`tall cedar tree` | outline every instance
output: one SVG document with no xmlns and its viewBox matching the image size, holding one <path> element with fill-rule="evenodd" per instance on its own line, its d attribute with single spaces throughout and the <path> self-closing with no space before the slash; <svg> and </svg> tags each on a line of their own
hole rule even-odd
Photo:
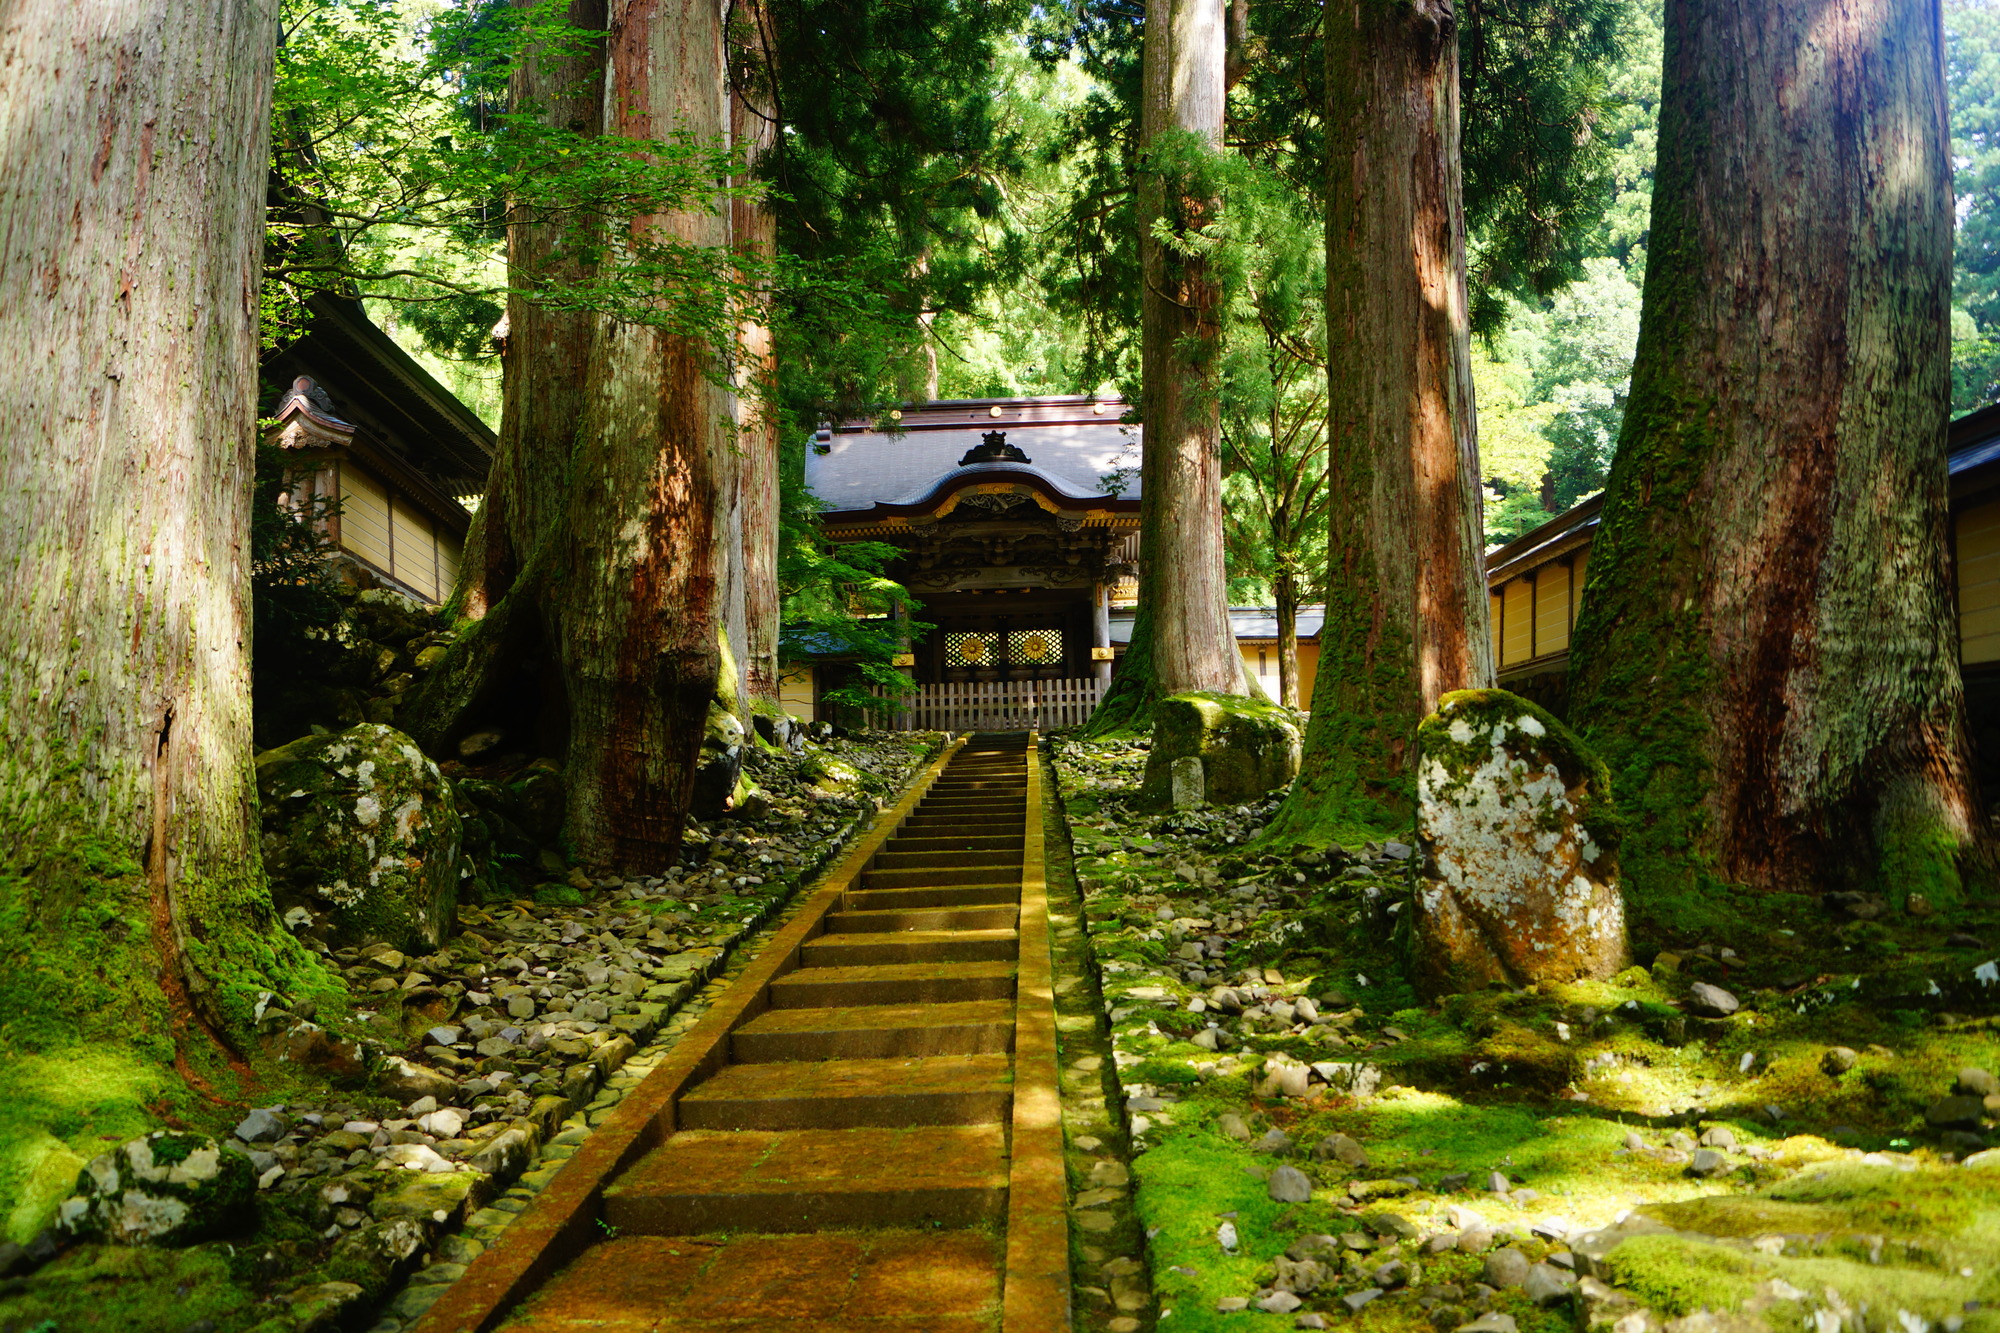
<svg viewBox="0 0 2000 1333">
<path fill-rule="evenodd" d="M 217 1061 L 209 1035 L 247 1034 L 258 989 L 300 995 L 337 988 L 276 922 L 261 869 L 251 759 L 247 543 L 254 445 L 259 261 L 276 21 L 272 0 L 218 0 L 193 11 L 165 0 L 33 0 L 8 6 L 0 35 L 0 244 L 0 559 L 11 580 L 0 614 L 0 930 L 0 1042 L 18 1058 L 73 1041 L 142 1046 L 169 1031 L 184 1074 Z"/>
<path fill-rule="evenodd" d="M 1156 0 L 1147 6 L 1141 70 L 1136 202 L 1140 286 L 1142 459 L 1139 600 L 1132 640 L 1090 725 L 1095 733 L 1147 723 L 1155 699 L 1182 692 L 1242 693 L 1246 678 L 1229 620 L 1221 496 L 1221 369 L 1224 293 L 1198 246 L 1169 244 L 1160 231 L 1196 238 L 1217 217 L 1219 204 L 1205 159 L 1222 151 L 1226 95 L 1226 12 L 1223 0 Z"/>
<path fill-rule="evenodd" d="M 1615 0 L 1474 0 L 1456 7 L 1420 4 L 1406 16 L 1416 27 L 1439 26 L 1466 45 L 1465 65 L 1451 58 L 1455 88 L 1412 87 L 1434 112 L 1461 96 L 1470 113 L 1465 141 L 1452 149 L 1451 175 L 1464 163 L 1462 234 L 1471 231 L 1480 283 L 1469 299 L 1460 280 L 1459 317 L 1490 331 L 1504 318 L 1505 295 L 1543 296 L 1580 273 L 1582 244 L 1605 204 L 1607 179 L 1589 130 L 1603 67 L 1618 54 L 1621 9 Z M 1088 313 L 1138 284 L 1126 276 L 1137 264 L 1119 238 L 1130 230 L 1116 183 L 1128 169 L 1141 80 L 1134 76 L 1137 12 L 1127 0 L 1049 4 L 1035 34 L 1043 58 L 1075 52 L 1116 96 L 1092 99 L 1075 126 L 1087 163 L 1052 276 L 1055 297 L 1083 306 L 1087 324 L 1107 345 L 1116 340 L 1116 320 L 1100 328 Z M 1249 7 L 1240 48 L 1230 56 L 1230 144 L 1315 195 L 1367 164 L 1329 162 L 1329 143 L 1353 144 L 1353 91 L 1328 102 L 1335 57 L 1321 58 L 1326 14 L 1319 0 L 1272 0 Z M 1403 764 L 1418 718 L 1398 703 L 1396 713 L 1360 730 L 1326 724 L 1307 745 L 1314 801 L 1296 803 L 1281 826 L 1300 836 L 1324 837 L 1338 827 L 1399 821 L 1408 805 Z M 1469 550 L 1476 582 L 1478 538 L 1464 543 L 1455 514 L 1468 503 L 1477 518 L 1477 492 L 1459 501 L 1440 494 L 1430 510 L 1444 526 L 1433 533 L 1432 554 L 1449 545 Z M 1352 475 L 1331 485 L 1334 507 L 1365 513 L 1378 503 L 1373 477 Z M 1421 665 L 1410 642 L 1412 678 L 1450 679 L 1452 648 L 1442 647 Z M 1469 379 L 1459 367 L 1442 373 L 1466 422 L 1447 425 L 1452 433 L 1469 429 Z M 1122 725 L 1133 700 L 1115 687 L 1092 727 Z M 1429 242 L 1377 232 L 1377 238 L 1410 264 Z M 1404 6 L 1362 6 L 1363 17 L 1386 32 Z M 1454 453 L 1447 488 L 1473 484 L 1474 465 Z M 1359 795 L 1322 811 L 1331 790 L 1317 790 L 1331 769 L 1333 786 Z M 1336 391 L 1383 392 L 1350 375 L 1334 381 Z M 1433 589 L 1423 594 L 1424 616 L 1448 615 Z M 1357 189 L 1384 182 L 1379 160 Z M 1484 600 L 1473 596 L 1466 610 L 1484 624 Z M 1392 117 L 1414 116 L 1390 102 L 1377 108 Z M 1385 125 L 1383 146 L 1409 130 Z M 1097 364 L 1115 362 L 1116 349 L 1106 345 Z M 1437 138 L 1458 136 L 1456 116 Z M 1442 164 L 1419 164 L 1418 173 L 1447 171 Z M 1144 654 L 1143 636 L 1135 626 L 1135 655 Z M 1340 577 L 1337 538 L 1331 577 Z M 1351 23 L 1356 6 L 1338 10 Z"/>
<path fill-rule="evenodd" d="M 731 396 L 716 385 L 712 350 L 691 336 L 610 316 L 536 310 L 515 299 L 506 357 L 507 409 L 464 609 L 487 612 L 462 634 L 410 710 L 409 726 L 426 744 L 439 747 L 501 705 L 541 719 L 543 745 L 564 751 L 568 796 L 564 836 L 586 867 L 642 871 L 664 867 L 675 858 L 711 700 L 719 688 L 732 628 L 741 643 L 742 556 Z M 570 23 L 607 33 L 602 49 L 520 62 L 514 96 L 560 124 L 640 140 L 721 137 L 728 119 L 722 13 L 713 0 L 659 0 L 621 5 L 609 22 L 602 0 L 571 0 Z M 522 216 L 510 228 L 510 261 L 517 290 L 578 275 L 560 235 Z M 634 220 L 626 233 L 603 238 L 611 253 L 661 237 L 715 249 L 728 245 L 728 212 L 720 206 Z"/>
<path fill-rule="evenodd" d="M 1328 153 L 1327 290 L 1330 518 L 1326 616 L 1303 772 L 1273 824 L 1274 836 L 1317 841 L 1400 823 L 1407 817 L 1416 727 L 1446 691 L 1490 685 L 1493 673 L 1484 582 L 1459 148 L 1457 17 L 1448 0 L 1384 6 L 1375 0 L 1328 0 L 1325 19 L 1327 118 Z"/>
<path fill-rule="evenodd" d="M 1200 157 L 1222 150 L 1225 98 L 1225 8 L 1223 0 L 1167 0 L 1150 6 L 1145 34 L 1139 196 L 1142 345 L 1142 416 L 1146 436 L 1141 469 L 1140 613 L 1145 621 L 1121 670 L 1125 687 L 1148 666 L 1155 694 L 1242 692 L 1245 677 L 1229 621 L 1221 511 L 1220 384 L 1222 293 L 1201 256 L 1168 246 L 1154 232 L 1158 224 L 1197 234 L 1216 212 L 1219 203 L 1201 179 Z"/>
<path fill-rule="evenodd" d="M 768 289 L 757 289 L 747 297 L 738 332 L 737 420 L 741 467 L 744 634 L 741 656 L 749 701 L 774 707 L 779 699 L 780 592 L 778 578 L 782 430 L 777 403 L 777 362 L 772 329 L 773 299 Z M 731 136 L 752 173 L 777 141 L 774 70 L 776 37 L 769 8 L 762 0 L 737 0 L 731 19 Z M 777 219 L 767 198 L 737 197 L 731 201 L 732 244 L 753 263 L 767 269 L 777 256 Z"/>
<path fill-rule="evenodd" d="M 1853 885 L 1952 901 L 1976 830 L 1945 542 L 1952 213 L 1938 4 L 1904 0 L 1772 0 L 1756 6 L 1669 0 L 1651 246 L 1633 380 L 1573 647 L 1572 718 L 1609 763 L 1629 827 L 1622 863 L 1639 914 L 1681 920 L 1719 880 L 1775 891 Z"/>
</svg>

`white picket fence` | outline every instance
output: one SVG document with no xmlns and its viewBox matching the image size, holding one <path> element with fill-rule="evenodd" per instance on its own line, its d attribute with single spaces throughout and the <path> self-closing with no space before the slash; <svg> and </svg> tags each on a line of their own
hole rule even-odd
<svg viewBox="0 0 2000 1333">
<path fill-rule="evenodd" d="M 1034 681 L 952 682 L 922 685 L 916 695 L 898 696 L 891 708 L 869 713 L 868 726 L 894 730 L 998 731 L 1048 730 L 1082 724 L 1096 707 L 1109 683 L 1094 678 Z"/>
</svg>

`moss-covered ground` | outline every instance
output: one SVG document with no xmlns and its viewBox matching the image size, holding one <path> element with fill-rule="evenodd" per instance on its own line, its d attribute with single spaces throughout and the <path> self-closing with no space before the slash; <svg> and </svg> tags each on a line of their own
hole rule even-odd
<svg viewBox="0 0 2000 1333">
<path fill-rule="evenodd" d="M 475 1170 L 439 1175 L 403 1170 L 377 1158 L 369 1137 L 342 1128 L 353 1120 L 407 1127 L 409 1094 L 391 1092 L 375 1073 L 391 1053 L 447 1073 L 459 1086 L 445 1101 L 466 1109 L 465 1137 L 436 1147 L 463 1161 L 562 1087 L 571 1033 L 550 1041 L 549 1083 L 527 1093 L 479 1092 L 465 1081 L 492 1068 L 533 1070 L 536 1051 L 489 1058 L 427 1048 L 426 1030 L 495 1013 L 482 978 L 509 954 L 534 949 L 546 972 L 576 972 L 613 950 L 644 949 L 661 963 L 647 992 L 605 998 L 663 1020 L 671 998 L 692 990 L 670 961 L 704 961 L 737 943 L 833 855 L 939 743 L 935 735 L 868 735 L 788 751 L 761 744 L 751 763 L 769 796 L 764 815 L 691 823 L 681 895 L 628 900 L 613 880 L 593 881 L 567 869 L 558 848 L 542 846 L 544 883 L 508 876 L 462 896 L 452 939 L 422 959 L 374 948 L 322 951 L 325 985 L 312 1008 L 274 996 L 235 1054 L 194 1041 L 177 1049 L 162 1031 L 142 1023 L 63 1031 L 42 1024 L 35 1045 L 0 1043 L 0 1244 L 30 1246 L 31 1257 L 0 1248 L 0 1333 L 237 1333 L 370 1327 L 416 1263 L 453 1261 L 455 1236 L 435 1216 L 457 1217 L 505 1183 Z M 252 1107 L 281 1107 L 290 1131 L 267 1148 L 286 1169 L 258 1193 L 254 1215 L 228 1234 L 181 1249 L 63 1242 L 62 1252 L 42 1263 L 56 1206 L 74 1193 L 88 1159 L 159 1128 L 186 1129 L 225 1142 Z M 422 1219 L 416 1248 L 398 1248 L 389 1229 L 405 1218 Z M 612 1022 L 590 1038 L 602 1044 L 623 1031 Z"/>
<path fill-rule="evenodd" d="M 1486 1311 L 1511 1315 L 1522 1333 L 1641 1317 L 1647 1330 L 1705 1309 L 1813 1333 L 2000 1329 L 2000 1158 L 1982 1157 L 1995 1116 L 1948 1127 L 1926 1119 L 1965 1069 L 2000 1070 L 2000 985 L 1990 984 L 2000 910 L 1977 904 L 1948 919 L 1899 916 L 1881 901 L 1738 897 L 1632 940 L 1638 964 L 1608 982 L 1479 991 L 1423 1003 L 1406 978 L 1409 849 L 1391 841 L 1344 849 L 1274 848 L 1259 839 L 1276 803 L 1150 815 L 1130 802 L 1145 760 L 1143 741 L 1055 742 L 1086 918 L 1130 1125 L 1135 1203 L 1147 1229 L 1157 1305 L 1136 1325 L 1168 1330 L 1290 1328 L 1301 1313 L 1362 1331 L 1453 1329 Z M 1491 1248 L 1512 1245 L 1561 1271 L 1590 1272 L 1585 1236 L 1610 1227 L 1615 1241 L 1594 1277 L 1547 1305 L 1479 1285 Z M 1273 1292 L 1278 1257 L 1318 1233 L 1337 1237 L 1335 1275 L 1282 1315 L 1257 1308 Z M 1743 1004 L 1729 1019 L 1702 1018 L 1686 1004 L 1695 980 L 1729 989 Z M 1274 1203 L 1266 1181 L 1285 1164 L 1310 1177 L 1310 1202 Z M 1407 1269 L 1355 1314 L 1342 1298 L 1383 1284 L 1375 1271 L 1394 1257 Z M 1312 1151 L 1335 1133 L 1361 1145 L 1364 1166 Z M 1280 1088 L 1274 1069 L 1318 1062 L 1326 1069 Z"/>
</svg>

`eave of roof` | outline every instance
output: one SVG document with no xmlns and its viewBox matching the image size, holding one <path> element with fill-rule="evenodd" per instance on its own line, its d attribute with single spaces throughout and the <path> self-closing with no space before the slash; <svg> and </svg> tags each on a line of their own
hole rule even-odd
<svg viewBox="0 0 2000 1333">
<path fill-rule="evenodd" d="M 940 400 L 908 405 L 876 419 L 850 421 L 831 428 L 834 435 L 873 433 L 891 435 L 941 430 L 1002 429 L 1015 426 L 1119 424 L 1130 407 L 1121 399 L 1078 394 L 1031 397 Z"/>
<path fill-rule="evenodd" d="M 361 417 L 373 417 L 412 451 L 410 464 L 449 485 L 483 487 L 497 440 L 492 430 L 366 316 L 360 301 L 317 293 L 306 301 L 311 317 L 304 335 L 269 358 L 268 367 L 290 367 L 331 387 L 342 410 Z"/>
<path fill-rule="evenodd" d="M 1489 584 L 1503 582 L 1559 556 L 1587 541 L 1601 521 L 1602 492 L 1486 554 L 1485 567 Z M 2000 403 L 1973 411 L 1950 422 L 1947 433 L 1947 467 L 1951 497 L 1956 500 L 2000 486 Z"/>
<path fill-rule="evenodd" d="M 822 519 L 829 524 L 846 524 L 928 516 L 939 517 L 954 510 L 963 494 L 990 491 L 1002 485 L 1017 492 L 1032 491 L 1046 511 L 1068 513 L 1086 513 L 1094 511 L 1136 515 L 1141 507 L 1138 499 L 1100 494 L 1080 494 L 1063 487 L 1060 480 L 1031 465 L 1012 463 L 989 463 L 962 466 L 938 479 L 930 488 L 906 500 L 874 503 L 869 509 L 824 511 Z"/>
</svg>

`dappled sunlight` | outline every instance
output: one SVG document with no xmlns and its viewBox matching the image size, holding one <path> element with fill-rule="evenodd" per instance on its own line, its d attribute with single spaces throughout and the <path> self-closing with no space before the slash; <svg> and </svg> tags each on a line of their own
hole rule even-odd
<svg viewBox="0 0 2000 1333">
<path fill-rule="evenodd" d="M 1290 857 L 1256 849 L 1266 805 L 1161 813 L 1135 809 L 1122 746 L 1058 745 L 1084 900 L 1131 1131 L 1137 1209 L 1148 1230 L 1163 1327 L 1227 1329 L 1258 1309 L 1323 1311 L 1362 1330 L 1429 1330 L 1435 1309 L 1508 1314 L 1520 1330 L 1564 1327 L 1568 1316 L 1490 1278 L 1492 1254 L 1511 1247 L 1536 1271 L 1576 1274 L 1597 1232 L 1614 1237 L 1596 1273 L 1665 1319 L 1698 1310 L 1709 1287 L 1789 1333 L 1847 1301 L 1891 1301 L 1932 1323 L 1983 1299 L 2000 1262 L 2000 1212 L 1952 1201 L 2000 1194 L 2000 1168 L 1964 1167 L 1925 1116 L 1961 1075 L 1996 1061 L 1990 1020 L 1875 1004 L 1837 978 L 1891 959 L 1947 977 L 1965 966 L 1933 926 L 1903 939 L 1870 921 L 1805 928 L 1796 899 L 1726 904 L 1679 949 L 1640 948 L 1649 962 L 1600 981 L 1488 987 L 1423 1004 L 1409 987 L 1396 938 L 1406 871 L 1386 844 Z M 1707 1016 L 1688 1002 L 1698 980 L 1743 1001 L 1728 1017 Z M 1885 1234 L 1894 1252 L 1870 1259 Z"/>
</svg>

